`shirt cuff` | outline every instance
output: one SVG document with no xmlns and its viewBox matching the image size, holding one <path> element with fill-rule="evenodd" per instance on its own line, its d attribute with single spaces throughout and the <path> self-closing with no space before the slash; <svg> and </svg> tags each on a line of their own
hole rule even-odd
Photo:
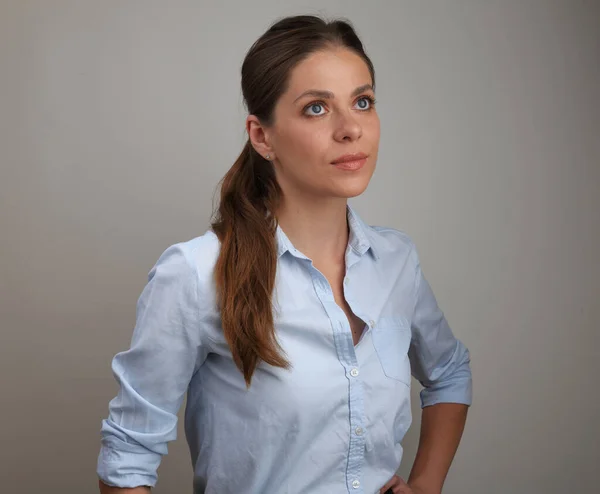
<svg viewBox="0 0 600 494">
<path fill-rule="evenodd" d="M 161 459 L 161 455 L 150 451 L 146 449 L 140 450 L 138 446 L 134 452 L 134 445 L 126 443 L 114 438 L 104 438 L 98 458 L 97 467 L 97 476 L 106 484 L 114 487 L 125 488 L 132 488 L 142 486 L 155 487 L 157 480 L 157 472 Z M 116 442 L 122 443 L 117 445 Z"/>
<path fill-rule="evenodd" d="M 470 406 L 472 403 L 472 380 L 469 372 L 469 376 L 462 378 L 455 378 L 451 381 L 444 381 L 423 389 L 420 394 L 422 408 L 440 403 L 455 403 L 464 404 Z"/>
</svg>

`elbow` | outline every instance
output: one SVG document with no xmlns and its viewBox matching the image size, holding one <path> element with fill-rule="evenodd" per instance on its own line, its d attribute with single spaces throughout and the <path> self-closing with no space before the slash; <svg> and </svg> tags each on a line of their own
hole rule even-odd
<svg viewBox="0 0 600 494">
<path fill-rule="evenodd" d="M 100 494 L 150 494 L 151 488 L 147 486 L 140 486 L 133 488 L 123 488 L 111 486 L 106 484 L 99 478 L 99 490 Z"/>
<path fill-rule="evenodd" d="M 472 402 L 473 386 L 469 352 L 463 345 L 459 343 L 459 347 L 451 364 L 447 366 L 441 374 L 424 384 L 424 388 L 421 392 L 421 404 L 422 408 L 439 403 L 458 403 L 470 406 Z"/>
</svg>

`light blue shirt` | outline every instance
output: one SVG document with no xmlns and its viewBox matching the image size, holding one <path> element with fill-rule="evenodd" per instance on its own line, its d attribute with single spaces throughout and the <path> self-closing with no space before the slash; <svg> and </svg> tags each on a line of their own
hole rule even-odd
<svg viewBox="0 0 600 494">
<path fill-rule="evenodd" d="M 159 258 L 138 301 L 136 322 L 130 348 L 116 355 L 111 366 L 121 389 L 109 406 L 109 417 L 102 422 L 102 442 L 97 473 L 106 484 L 122 487 L 155 486 L 160 458 L 167 453 L 167 442 L 176 439 L 177 413 L 187 392 L 185 430 L 194 467 L 194 494 L 376 494 L 399 468 L 403 451 L 401 442 L 411 423 L 410 391 L 411 373 L 422 383 L 421 406 L 445 402 L 471 404 L 472 388 L 469 351 L 453 334 L 423 274 L 414 245 L 404 233 L 394 229 L 368 226 L 348 207 L 350 235 L 346 252 L 345 297 L 353 312 L 367 324 L 359 342 L 354 345 L 348 320 L 336 302 L 328 280 L 312 265 L 312 261 L 295 248 L 280 227 L 277 232 L 278 259 L 274 301 L 276 335 L 292 367 L 289 371 L 260 363 L 248 388 L 234 363 L 221 329 L 213 276 L 220 243 L 212 230 L 195 239 L 170 246 Z"/>
</svg>

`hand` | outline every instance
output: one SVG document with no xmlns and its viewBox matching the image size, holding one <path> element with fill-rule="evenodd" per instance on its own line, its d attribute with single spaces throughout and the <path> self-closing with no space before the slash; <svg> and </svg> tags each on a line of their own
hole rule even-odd
<svg viewBox="0 0 600 494">
<path fill-rule="evenodd" d="M 394 475 L 380 490 L 380 494 L 386 494 L 390 488 L 393 494 L 421 494 L 421 492 L 413 491 L 411 487 L 400 477 L 398 475 Z"/>
<path fill-rule="evenodd" d="M 386 494 L 390 488 L 393 494 L 436 494 L 424 488 L 416 486 L 411 486 L 404 481 L 400 476 L 394 475 L 380 490 L 380 494 Z"/>
</svg>

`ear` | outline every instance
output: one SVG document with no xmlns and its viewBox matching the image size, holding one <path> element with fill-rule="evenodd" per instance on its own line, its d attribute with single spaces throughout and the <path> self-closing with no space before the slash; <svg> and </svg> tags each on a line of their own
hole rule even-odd
<svg viewBox="0 0 600 494">
<path fill-rule="evenodd" d="M 246 128 L 251 144 L 256 151 L 266 159 L 272 161 L 275 159 L 274 152 L 271 142 L 268 130 L 255 115 L 249 115 L 246 120 Z"/>
</svg>

